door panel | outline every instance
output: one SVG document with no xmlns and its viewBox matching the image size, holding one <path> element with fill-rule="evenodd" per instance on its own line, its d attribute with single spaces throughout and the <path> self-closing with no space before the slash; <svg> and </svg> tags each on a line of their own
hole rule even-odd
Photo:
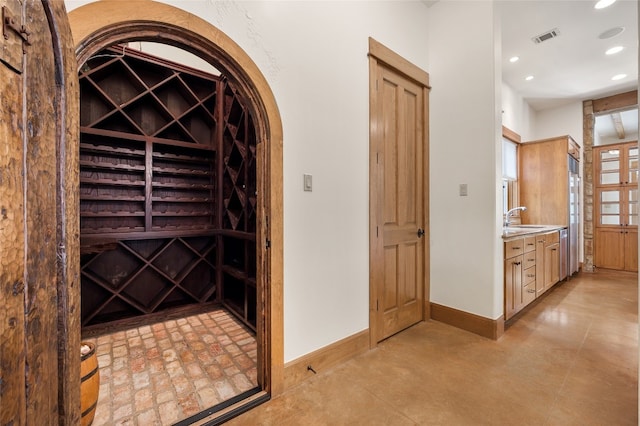
<svg viewBox="0 0 640 426">
<path fill-rule="evenodd" d="M 77 114 L 76 65 L 65 8 L 63 2 L 47 2 L 39 0 L 0 0 L 5 20 L 13 20 L 15 25 L 6 27 L 0 45 L 0 136 L 4 148 L 0 158 L 0 298 L 4 307 L 0 313 L 0 424 L 32 425 L 80 424 L 79 328 L 75 328 L 78 313 L 75 251 L 77 235 L 74 218 L 73 192 L 75 157 L 66 150 L 77 146 L 76 121 L 73 117 Z M 21 42 L 28 36 L 29 44 Z"/>
<path fill-rule="evenodd" d="M 597 228 L 595 234 L 595 263 L 597 267 L 611 269 L 616 269 L 620 270 L 624 269 L 624 264 L 625 260 L 624 253 L 624 231 L 614 228 Z"/>
<path fill-rule="evenodd" d="M 629 271 L 638 272 L 638 233 L 637 229 L 630 229 L 625 231 L 625 237 L 624 239 L 625 243 L 625 247 L 624 251 L 625 253 L 624 270 Z"/>
<path fill-rule="evenodd" d="M 22 138 L 22 76 L 5 62 L 16 63 L 17 59 L 10 61 L 6 53 L 0 55 L 0 139 L 3 145 L 0 161 L 0 298 L 2 305 L 0 312 L 0 376 L 1 380 L 0 399 L 0 424 L 4 425 L 13 423 L 19 425 L 26 423 L 25 364 L 24 282 L 25 270 L 24 254 L 25 236 L 24 209 L 24 194 L 25 184 L 22 176 L 25 148 Z M 7 39 L 3 39 L 6 49 L 0 49 L 1 52 L 21 52 L 18 56 L 21 69 L 22 58 L 21 45 L 16 34 L 9 34 Z M 6 5 L 21 22 L 22 11 L 10 6 L 18 6 L 16 1 L 11 5 Z M 0 1 L 0 6 L 5 6 L 4 2 Z"/>
<path fill-rule="evenodd" d="M 378 112 L 382 127 L 379 156 L 382 172 L 383 196 L 379 206 L 381 211 L 382 245 L 384 249 L 383 275 L 384 279 L 379 281 L 378 321 L 380 328 L 379 340 L 386 338 L 423 319 L 424 262 L 424 239 L 420 238 L 418 230 L 424 228 L 423 157 L 423 126 L 424 106 L 422 100 L 422 87 L 383 66 L 378 67 L 378 82 L 380 101 Z"/>
</svg>

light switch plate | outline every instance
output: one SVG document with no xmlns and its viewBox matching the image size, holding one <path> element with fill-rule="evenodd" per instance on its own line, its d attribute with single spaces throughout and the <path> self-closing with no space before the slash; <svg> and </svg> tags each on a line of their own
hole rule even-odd
<svg viewBox="0 0 640 426">
<path fill-rule="evenodd" d="M 466 184 L 460 184 L 459 187 L 459 195 L 462 196 L 468 196 L 468 185 Z"/>
<path fill-rule="evenodd" d="M 303 174 L 303 187 L 304 191 L 312 191 L 312 175 L 310 174 Z"/>
</svg>

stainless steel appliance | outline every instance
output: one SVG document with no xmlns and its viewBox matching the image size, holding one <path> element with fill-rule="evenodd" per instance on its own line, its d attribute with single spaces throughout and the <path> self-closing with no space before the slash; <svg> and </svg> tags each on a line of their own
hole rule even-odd
<svg viewBox="0 0 640 426">
<path fill-rule="evenodd" d="M 559 269 L 559 279 L 564 280 L 568 275 L 569 262 L 568 253 L 568 246 L 567 229 L 561 229 L 559 236 L 559 248 L 560 252 Z"/>
<path fill-rule="evenodd" d="M 568 268 L 567 275 L 570 276 L 579 270 L 579 252 L 580 208 L 580 189 L 579 162 L 569 154 L 568 158 L 569 198 L 568 245 L 568 254 L 566 262 Z"/>
</svg>

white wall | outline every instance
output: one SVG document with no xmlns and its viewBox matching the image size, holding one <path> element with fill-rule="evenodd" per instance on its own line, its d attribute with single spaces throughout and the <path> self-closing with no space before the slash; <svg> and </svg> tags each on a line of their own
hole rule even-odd
<svg viewBox="0 0 640 426">
<path fill-rule="evenodd" d="M 555 108 L 542 110 L 536 113 L 535 126 L 532 138 L 527 140 L 534 140 L 543 139 L 566 135 L 570 136 L 583 148 L 583 109 L 581 100 L 572 103 Z"/>
<path fill-rule="evenodd" d="M 369 327 L 368 306 L 369 283 L 368 270 L 368 158 L 369 152 L 368 37 L 371 36 L 422 68 L 428 71 L 427 52 L 428 41 L 427 22 L 428 8 L 421 2 L 374 1 L 366 2 L 317 1 L 299 2 L 277 1 L 209 1 L 164 0 L 212 23 L 239 44 L 257 64 L 272 88 L 282 116 L 284 135 L 284 321 L 285 362 L 291 360 Z M 303 192 L 302 173 L 313 174 L 313 192 Z M 474 200 L 488 189 L 476 189 L 475 178 L 468 177 Z M 68 11 L 87 1 L 67 1 Z M 483 182 L 491 178 L 491 173 L 484 173 Z"/>
<path fill-rule="evenodd" d="M 522 141 L 533 140 L 535 118 L 535 112 L 523 98 L 520 94 L 516 92 L 506 83 L 502 82 L 502 125 L 515 132 L 520 135 Z"/>
<path fill-rule="evenodd" d="M 430 163 L 431 261 L 431 302 L 494 319 L 503 313 L 503 288 L 501 224 L 501 168 L 501 80 L 499 52 L 494 49 L 501 47 L 499 35 L 494 27 L 498 19 L 492 2 L 484 1 L 437 2 L 429 11 L 429 69 L 432 87 L 430 98 L 431 159 Z M 468 183 L 468 197 L 458 196 L 460 183 Z"/>
</svg>

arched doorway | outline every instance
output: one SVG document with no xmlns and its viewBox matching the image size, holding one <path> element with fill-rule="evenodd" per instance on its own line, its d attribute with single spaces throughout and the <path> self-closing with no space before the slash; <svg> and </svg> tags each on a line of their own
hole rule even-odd
<svg viewBox="0 0 640 426">
<path fill-rule="evenodd" d="M 263 76 L 248 56 L 228 37 L 210 24 L 195 16 L 174 7 L 150 1 L 138 2 L 118 2 L 102 1 L 87 5 L 72 11 L 69 17 L 75 45 L 78 64 L 82 64 L 93 55 L 109 46 L 134 41 L 147 41 L 160 42 L 180 48 L 192 53 L 208 62 L 225 74 L 246 99 L 252 100 L 247 106 L 253 115 L 257 141 L 257 191 L 260 195 L 256 211 L 256 266 L 258 271 L 256 279 L 258 292 L 257 336 L 261 353 L 258 369 L 259 381 L 264 393 L 272 395 L 281 392 L 283 384 L 282 267 L 282 127 L 275 100 Z"/>
</svg>

